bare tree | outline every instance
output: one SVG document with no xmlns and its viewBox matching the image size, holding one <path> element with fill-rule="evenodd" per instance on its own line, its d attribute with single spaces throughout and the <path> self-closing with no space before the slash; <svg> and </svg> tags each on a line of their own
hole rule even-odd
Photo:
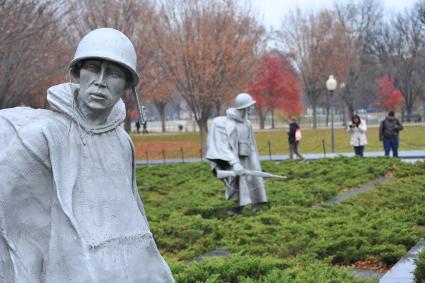
<svg viewBox="0 0 425 283">
<path fill-rule="evenodd" d="M 255 60 L 256 47 L 262 35 L 262 30 L 257 24 L 247 8 L 232 0 L 217 1 L 193 0 L 186 1 L 180 0 L 165 0 L 161 8 L 161 20 L 162 26 L 158 28 L 155 37 L 158 41 L 158 51 L 160 58 L 160 63 L 166 75 L 166 79 L 172 82 L 178 94 L 182 96 L 188 105 L 200 129 L 201 143 L 203 152 L 206 153 L 207 122 L 217 108 L 217 102 L 225 101 L 245 88 L 252 71 Z"/>
<path fill-rule="evenodd" d="M 400 90 L 404 98 L 404 106 L 403 117 L 410 121 L 413 109 L 418 98 L 420 98 L 425 89 L 423 80 L 425 68 L 424 32 L 422 26 L 420 18 L 418 16 L 416 8 L 397 14 L 382 30 L 380 34 L 381 38 L 377 49 L 382 63 L 395 82 L 395 86 Z"/>
<path fill-rule="evenodd" d="M 17 0 L 2 0 L 0 4 L 0 109 L 15 106 L 23 103 L 38 106 L 44 106 L 46 88 L 50 84 L 57 81 L 65 72 L 61 72 L 67 64 L 67 47 L 63 40 L 64 34 L 60 24 L 60 17 L 66 13 L 66 9 L 60 9 L 61 3 L 57 1 Z"/>
<path fill-rule="evenodd" d="M 341 74 L 340 81 L 344 81 L 345 87 L 341 92 L 341 96 L 348 110 L 350 116 L 354 114 L 358 102 L 372 102 L 375 89 L 375 80 L 379 74 L 377 66 L 378 61 L 374 54 L 373 46 L 376 41 L 378 32 L 383 23 L 382 10 L 382 4 L 375 0 L 361 0 L 363 1 L 340 3 L 335 3 L 335 9 L 338 28 L 343 38 L 339 51 L 341 54 L 340 58 L 344 63 L 345 68 Z"/>
<path fill-rule="evenodd" d="M 313 128 L 317 128 L 317 108 L 323 100 L 326 100 L 325 82 L 330 74 L 339 76 L 344 66 L 341 66 L 341 54 L 338 50 L 341 45 L 341 37 L 336 25 L 334 12 L 330 10 L 323 10 L 316 14 L 315 13 L 303 14 L 300 10 L 296 10 L 287 15 L 282 24 L 281 30 L 277 32 L 277 38 L 282 45 L 281 47 L 285 52 L 289 54 L 295 69 L 299 72 L 303 87 L 303 92 L 313 111 Z"/>
</svg>

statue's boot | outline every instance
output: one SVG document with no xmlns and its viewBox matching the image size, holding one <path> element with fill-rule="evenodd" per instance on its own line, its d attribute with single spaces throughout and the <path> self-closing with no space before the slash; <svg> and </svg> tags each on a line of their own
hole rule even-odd
<svg viewBox="0 0 425 283">
<path fill-rule="evenodd" d="M 255 213 L 260 210 L 263 209 L 263 208 L 266 203 L 264 202 L 262 203 L 256 203 L 252 204 L 252 212 Z"/>
<path fill-rule="evenodd" d="M 228 209 L 227 213 L 229 216 L 233 216 L 239 214 L 241 214 L 243 211 L 243 206 L 240 206 L 236 207 Z"/>
</svg>

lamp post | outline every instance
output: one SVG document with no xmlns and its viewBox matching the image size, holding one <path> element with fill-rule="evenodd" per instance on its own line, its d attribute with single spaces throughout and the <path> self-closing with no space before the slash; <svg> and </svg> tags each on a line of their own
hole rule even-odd
<svg viewBox="0 0 425 283">
<path fill-rule="evenodd" d="M 334 137 L 334 103 L 333 98 L 334 92 L 337 86 L 337 82 L 334 78 L 333 75 L 330 75 L 328 80 L 326 82 L 326 86 L 329 92 L 330 97 L 330 101 L 331 121 L 331 151 L 333 154 L 335 150 Z"/>
</svg>

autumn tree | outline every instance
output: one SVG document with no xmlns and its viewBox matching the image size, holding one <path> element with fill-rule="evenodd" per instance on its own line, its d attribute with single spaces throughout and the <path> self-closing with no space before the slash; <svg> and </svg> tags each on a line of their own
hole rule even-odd
<svg viewBox="0 0 425 283">
<path fill-rule="evenodd" d="M 228 101 L 232 97 L 245 88 L 254 66 L 256 49 L 257 44 L 261 38 L 262 30 L 250 13 L 249 9 L 235 0 L 215 0 L 211 1 L 201 0 L 165 0 L 160 9 L 161 26 L 157 30 L 155 38 L 161 66 L 165 74 L 165 78 L 173 84 L 176 92 L 184 99 L 193 114 L 194 118 L 200 129 L 201 143 L 203 152 L 206 152 L 207 121 L 214 113 L 218 102 Z"/>
<path fill-rule="evenodd" d="M 157 110 L 159 114 L 161 121 L 161 131 L 166 133 L 166 107 L 174 98 L 173 94 L 175 91 L 174 85 L 170 81 L 166 80 L 162 69 L 157 66 L 148 69 L 149 74 L 144 75 L 150 77 L 155 84 L 151 83 L 149 89 L 144 90 L 145 97 L 145 101 L 153 104 Z"/>
<path fill-rule="evenodd" d="M 299 80 L 292 67 L 283 55 L 277 52 L 264 54 L 261 59 L 256 69 L 254 82 L 249 88 L 249 92 L 253 94 L 258 105 L 260 121 L 260 127 L 264 130 L 265 120 L 264 110 L 266 109 L 271 112 L 272 122 L 272 128 L 275 127 L 274 115 L 276 109 L 280 108 L 282 109 L 291 116 L 302 114 L 302 106 L 301 102 Z"/>
<path fill-rule="evenodd" d="M 401 93 L 394 85 L 394 81 L 386 74 L 382 78 L 376 81 L 378 87 L 378 91 L 376 105 L 380 109 L 387 110 L 393 110 L 398 108 L 403 102 L 403 97 Z"/>
<path fill-rule="evenodd" d="M 60 19 L 68 10 L 61 8 L 62 1 L 10 0 L 2 0 L 0 4 L 0 109 L 19 105 L 22 103 L 40 107 L 45 105 L 46 90 L 48 86 L 63 78 L 64 70 L 66 70 L 67 58 L 63 53 L 68 53 L 68 47 L 63 41 L 64 31 L 61 27 Z"/>
</svg>

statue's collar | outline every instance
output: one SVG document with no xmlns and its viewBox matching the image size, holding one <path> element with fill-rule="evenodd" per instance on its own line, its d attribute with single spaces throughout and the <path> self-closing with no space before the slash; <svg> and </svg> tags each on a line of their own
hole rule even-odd
<svg viewBox="0 0 425 283">
<path fill-rule="evenodd" d="M 116 103 L 107 119 L 105 123 L 95 127 L 89 126 L 83 116 L 76 111 L 75 94 L 79 89 L 79 84 L 64 83 L 50 87 L 47 92 L 47 99 L 52 110 L 64 114 L 77 123 L 88 133 L 95 134 L 106 132 L 114 129 L 120 125 L 124 120 L 126 115 L 125 106 L 121 99 Z"/>
<path fill-rule="evenodd" d="M 226 116 L 229 118 L 237 121 L 242 123 L 247 120 L 246 119 L 242 117 L 240 117 L 240 112 L 236 109 L 234 108 L 230 108 L 226 110 Z"/>
</svg>

